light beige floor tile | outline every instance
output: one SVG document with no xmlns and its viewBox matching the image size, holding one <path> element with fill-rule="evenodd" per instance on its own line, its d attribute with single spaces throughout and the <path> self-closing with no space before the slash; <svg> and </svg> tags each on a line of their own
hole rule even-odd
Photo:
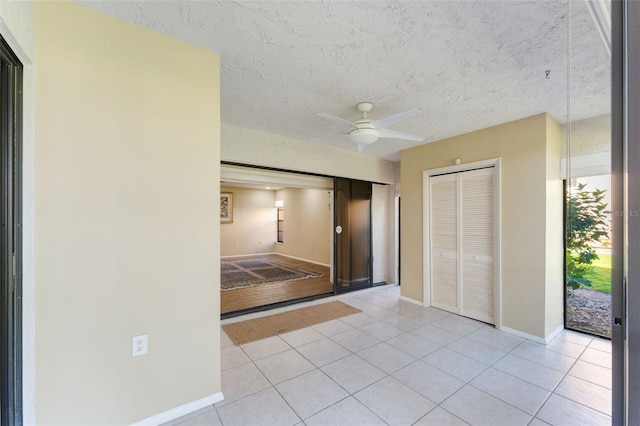
<svg viewBox="0 0 640 426">
<path fill-rule="evenodd" d="M 443 348 L 423 358 L 423 361 L 463 381 L 467 382 L 482 372 L 487 366 L 479 362 L 466 357 L 458 353 L 445 348 Z"/>
<path fill-rule="evenodd" d="M 205 424 L 210 424 L 214 426 L 217 426 L 221 424 L 214 406 L 212 405 L 195 411 L 175 419 L 162 424 L 162 426 L 175 426 L 179 425 L 188 426 L 199 426 Z M 194 419 L 201 416 L 209 423 L 204 423 L 203 420 L 195 421 Z"/>
<path fill-rule="evenodd" d="M 222 406 L 239 399 L 265 389 L 271 386 L 269 382 L 258 368 L 252 363 L 248 363 L 228 370 L 222 371 L 221 375 L 222 391 L 224 395 L 224 400 L 216 404 L 216 407 Z"/>
<path fill-rule="evenodd" d="M 410 333 L 406 333 L 396 337 L 387 341 L 387 343 L 417 358 L 421 358 L 441 348 L 441 345 Z"/>
<path fill-rule="evenodd" d="M 529 426 L 549 426 L 549 423 L 547 423 L 537 418 L 534 418 L 529 424 Z"/>
<path fill-rule="evenodd" d="M 471 385 L 529 414 L 534 415 L 539 409 L 550 394 L 550 392 L 513 376 L 495 369 L 491 368 L 482 373 L 470 382 Z"/>
<path fill-rule="evenodd" d="M 447 317 L 433 323 L 431 325 L 438 327 L 450 332 L 463 336 L 468 334 L 481 328 L 484 324 L 480 322 L 456 315 L 452 315 Z"/>
<path fill-rule="evenodd" d="M 492 367 L 499 370 L 507 373 L 547 390 L 552 391 L 563 378 L 563 374 L 556 370 L 546 367 L 534 362 L 509 354 L 495 363 Z"/>
<path fill-rule="evenodd" d="M 202 414 L 190 418 L 178 424 L 181 426 L 222 426 L 222 423 L 216 410 L 212 410 Z"/>
<path fill-rule="evenodd" d="M 466 385 L 442 403 L 441 407 L 452 413 L 463 420 L 472 425 L 512 426 L 527 425 L 532 418 L 530 415 L 471 386 Z"/>
<path fill-rule="evenodd" d="M 336 382 L 350 393 L 356 392 L 383 378 L 386 374 L 382 371 L 356 355 L 352 355 L 322 367 L 322 371 L 324 372 Z"/>
<path fill-rule="evenodd" d="M 609 389 L 612 389 L 612 370 L 608 368 L 603 367 L 583 361 L 578 360 L 569 372 L 569 375 L 591 382 Z"/>
<path fill-rule="evenodd" d="M 331 339 L 352 352 L 357 352 L 380 343 L 380 340 L 368 334 L 356 329 L 352 328 L 350 330 L 331 336 Z"/>
<path fill-rule="evenodd" d="M 283 340 L 278 336 L 268 338 L 240 345 L 245 352 L 252 360 L 256 360 L 291 349 L 291 347 Z"/>
<path fill-rule="evenodd" d="M 420 321 L 427 324 L 432 323 L 439 320 L 443 318 L 443 316 L 429 311 L 424 310 L 420 308 L 409 312 L 405 314 L 406 316 Z"/>
<path fill-rule="evenodd" d="M 221 329 L 220 336 L 220 341 L 221 347 L 225 347 L 227 346 L 234 345 L 233 341 L 229 338 L 225 331 Z"/>
<path fill-rule="evenodd" d="M 412 426 L 464 426 L 469 424 L 467 423 L 440 407 L 436 407 L 417 422 Z"/>
<path fill-rule="evenodd" d="M 275 387 L 286 401 L 303 420 L 319 412 L 341 400 L 349 396 L 348 393 L 321 371 L 316 369 L 280 384 Z"/>
<path fill-rule="evenodd" d="M 310 327 L 305 328 L 286 333 L 280 334 L 279 337 L 291 346 L 295 348 L 309 343 L 323 339 L 325 336 L 314 329 Z"/>
<path fill-rule="evenodd" d="M 224 425 L 261 426 L 269 426 L 273 425 L 290 426 L 297 424 L 300 419 L 282 398 L 273 388 L 269 388 L 227 405 L 219 408 L 218 413 Z"/>
<path fill-rule="evenodd" d="M 554 393 L 604 413 L 610 416 L 611 412 L 612 395 L 611 390 L 593 383 L 571 376 L 566 376 L 556 389 Z"/>
<path fill-rule="evenodd" d="M 575 362 L 576 359 L 547 349 L 545 345 L 530 341 L 525 341 L 510 352 L 511 355 L 515 355 L 537 363 L 544 366 L 564 373 L 568 372 Z"/>
<path fill-rule="evenodd" d="M 421 327 L 425 325 L 425 322 L 419 320 L 411 317 L 406 314 L 400 314 L 395 316 L 383 319 L 383 323 L 384 322 L 400 329 L 404 332 L 410 331 Z"/>
<path fill-rule="evenodd" d="M 611 426 L 611 421 L 610 417 L 600 412 L 573 401 L 554 394 L 550 396 L 536 416 L 538 418 L 554 426 Z"/>
<path fill-rule="evenodd" d="M 376 321 L 378 320 L 363 313 L 356 313 L 358 314 L 351 315 L 341 318 L 341 321 L 353 327 L 359 327 Z"/>
<path fill-rule="evenodd" d="M 475 360 L 487 365 L 491 365 L 506 354 L 506 352 L 500 350 L 471 339 L 464 337 L 446 346 L 449 349 L 459 353 L 467 357 Z"/>
<path fill-rule="evenodd" d="M 523 338 L 497 330 L 491 326 L 484 326 L 466 336 L 467 338 L 478 341 L 487 345 L 506 352 L 511 351 L 525 340 Z"/>
<path fill-rule="evenodd" d="M 435 403 L 440 403 L 451 395 L 465 384 L 464 382 L 422 361 L 417 361 L 394 373 L 393 377 L 402 383 L 410 387 Z"/>
<path fill-rule="evenodd" d="M 386 426 L 384 422 L 353 397 L 349 397 L 329 407 L 317 414 L 305 420 L 306 426 L 336 426 L 340 425 L 359 426 Z"/>
<path fill-rule="evenodd" d="M 579 359 L 583 361 L 598 365 L 607 368 L 611 369 L 612 363 L 611 353 L 603 351 L 589 347 L 583 353 Z"/>
<path fill-rule="evenodd" d="M 554 339 L 552 342 L 546 345 L 546 349 L 574 358 L 578 358 L 582 354 L 586 348 L 585 346 L 565 340 L 559 339 Z"/>
<path fill-rule="evenodd" d="M 432 325 L 429 324 L 424 326 L 417 329 L 411 331 L 411 333 L 444 346 L 453 342 L 461 338 L 462 336 Z"/>
<path fill-rule="evenodd" d="M 225 370 L 236 367 L 245 363 L 251 362 L 251 360 L 239 346 L 226 346 L 221 348 L 221 369 Z"/>
<path fill-rule="evenodd" d="M 587 346 L 592 342 L 593 337 L 585 334 L 569 330 L 565 330 L 559 334 L 554 340 L 563 340 L 582 345 Z"/>
<path fill-rule="evenodd" d="M 303 355 L 307 359 L 312 362 L 315 366 L 320 367 L 350 355 L 352 353 L 328 338 L 326 338 L 298 347 L 297 351 Z"/>
<path fill-rule="evenodd" d="M 359 330 L 364 332 L 382 341 L 385 341 L 392 338 L 404 333 L 403 330 L 386 323 L 378 320 L 378 321 L 371 323 L 358 327 Z"/>
<path fill-rule="evenodd" d="M 289 350 L 255 361 L 256 365 L 273 385 L 280 383 L 312 370 L 316 367 L 295 350 Z"/>
<path fill-rule="evenodd" d="M 353 327 L 342 321 L 337 319 L 318 324 L 313 326 L 313 330 L 314 329 L 324 335 L 329 337 L 345 332 L 349 330 L 353 330 Z"/>
<path fill-rule="evenodd" d="M 612 349 L 611 341 L 609 340 L 598 338 L 594 338 L 589 346 L 591 348 L 596 349 L 602 351 L 611 353 Z"/>
<path fill-rule="evenodd" d="M 357 355 L 369 362 L 371 364 L 388 374 L 390 374 L 417 360 L 416 358 L 408 354 L 385 343 L 381 343 L 358 352 Z"/>
<path fill-rule="evenodd" d="M 409 425 L 415 422 L 436 406 L 433 403 L 415 391 L 391 377 L 387 377 L 354 394 L 355 398 L 384 421 L 391 426 Z"/>
</svg>

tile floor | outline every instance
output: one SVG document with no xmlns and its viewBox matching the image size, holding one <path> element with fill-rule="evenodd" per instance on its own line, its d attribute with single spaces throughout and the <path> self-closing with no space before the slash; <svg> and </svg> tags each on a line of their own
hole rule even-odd
<svg viewBox="0 0 640 426">
<path fill-rule="evenodd" d="M 398 286 L 384 286 L 336 297 L 364 311 L 358 314 L 236 347 L 222 331 L 222 390 L 226 400 L 170 423 L 184 426 L 207 425 L 243 426 L 248 425 L 367 425 L 562 425 L 609 425 L 611 411 L 611 346 L 609 341 L 565 330 L 547 346 L 496 330 L 491 326 L 432 308 L 425 308 L 400 300 Z M 224 321 L 230 322 L 273 313 L 273 311 Z"/>
</svg>

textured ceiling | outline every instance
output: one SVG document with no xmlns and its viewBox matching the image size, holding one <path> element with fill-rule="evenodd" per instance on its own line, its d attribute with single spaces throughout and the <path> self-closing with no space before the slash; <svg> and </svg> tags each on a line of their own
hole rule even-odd
<svg viewBox="0 0 640 426">
<path fill-rule="evenodd" d="M 414 108 L 421 110 L 419 116 L 394 124 L 391 129 L 424 136 L 423 143 L 384 138 L 366 148 L 365 154 L 396 161 L 402 149 L 548 111 L 558 122 L 565 123 L 567 115 L 567 19 L 569 7 L 565 1 L 552 0 L 512 1 L 256 1 L 79 1 L 87 6 L 218 53 L 221 57 L 221 118 L 223 123 L 355 151 L 356 147 L 343 132 L 350 130 L 348 125 L 318 117 L 317 112 L 326 112 L 352 121 L 359 117 L 354 105 L 364 100 L 374 104 L 370 117 L 376 119 Z M 610 59 L 584 1 L 573 0 L 571 4 L 571 119 L 577 120 L 609 113 Z"/>
</svg>

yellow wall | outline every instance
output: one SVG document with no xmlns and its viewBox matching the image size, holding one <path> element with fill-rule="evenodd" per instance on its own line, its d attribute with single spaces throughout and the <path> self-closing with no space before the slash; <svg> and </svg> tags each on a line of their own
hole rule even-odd
<svg viewBox="0 0 640 426">
<path fill-rule="evenodd" d="M 233 193 L 233 223 L 221 223 L 221 237 L 220 244 L 222 256 L 233 256 L 266 253 L 272 253 L 277 239 L 275 196 L 274 191 L 246 188 L 223 186 L 220 191 Z"/>
<path fill-rule="evenodd" d="M 331 263 L 330 243 L 332 238 L 330 192 L 326 190 L 312 189 L 287 188 L 276 192 L 276 199 L 284 200 L 284 243 L 275 245 L 276 252 L 326 265 Z"/>
<path fill-rule="evenodd" d="M 128 424 L 220 392 L 219 317 L 219 233 L 217 197 L 219 174 L 219 59 L 216 55 L 69 2 L 36 2 L 34 14 L 36 63 L 36 283 L 36 416 L 38 424 Z M 140 334 L 149 334 L 149 354 L 131 358 L 131 337 Z"/>
<path fill-rule="evenodd" d="M 557 188 L 559 181 L 549 182 L 553 173 L 547 168 L 559 168 L 559 140 L 547 140 L 547 127 L 556 125 L 545 113 L 535 116 L 406 150 L 401 153 L 402 223 L 402 260 L 401 264 L 402 296 L 423 301 L 423 206 L 422 187 L 423 171 L 452 165 L 457 157 L 464 163 L 501 157 L 501 178 L 502 318 L 503 326 L 524 333 L 542 338 L 563 323 L 557 321 L 562 311 L 545 313 L 545 308 L 559 309 L 549 298 L 562 298 L 562 287 L 556 288 L 562 277 L 562 268 L 549 264 L 551 254 L 562 253 L 562 234 L 555 240 L 548 233 L 557 228 L 557 222 L 562 230 L 561 199 L 556 193 L 547 194 L 549 184 Z M 559 207 L 560 214 L 555 217 Z"/>
</svg>

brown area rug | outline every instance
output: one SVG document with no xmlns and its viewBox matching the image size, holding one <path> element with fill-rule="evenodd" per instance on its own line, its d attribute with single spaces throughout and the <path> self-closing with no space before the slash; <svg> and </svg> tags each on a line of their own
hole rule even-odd
<svg viewBox="0 0 640 426">
<path fill-rule="evenodd" d="M 334 301 L 295 310 L 221 326 L 233 342 L 237 345 L 243 344 L 303 328 L 357 313 L 362 312 L 361 310 L 339 301 Z"/>
<path fill-rule="evenodd" d="M 229 261 L 225 261 L 221 262 L 221 291 L 226 291 L 230 290 L 280 282 L 305 279 L 322 276 L 322 274 L 317 273 L 292 266 L 285 263 L 270 259 L 245 259 L 247 260 Z"/>
</svg>

